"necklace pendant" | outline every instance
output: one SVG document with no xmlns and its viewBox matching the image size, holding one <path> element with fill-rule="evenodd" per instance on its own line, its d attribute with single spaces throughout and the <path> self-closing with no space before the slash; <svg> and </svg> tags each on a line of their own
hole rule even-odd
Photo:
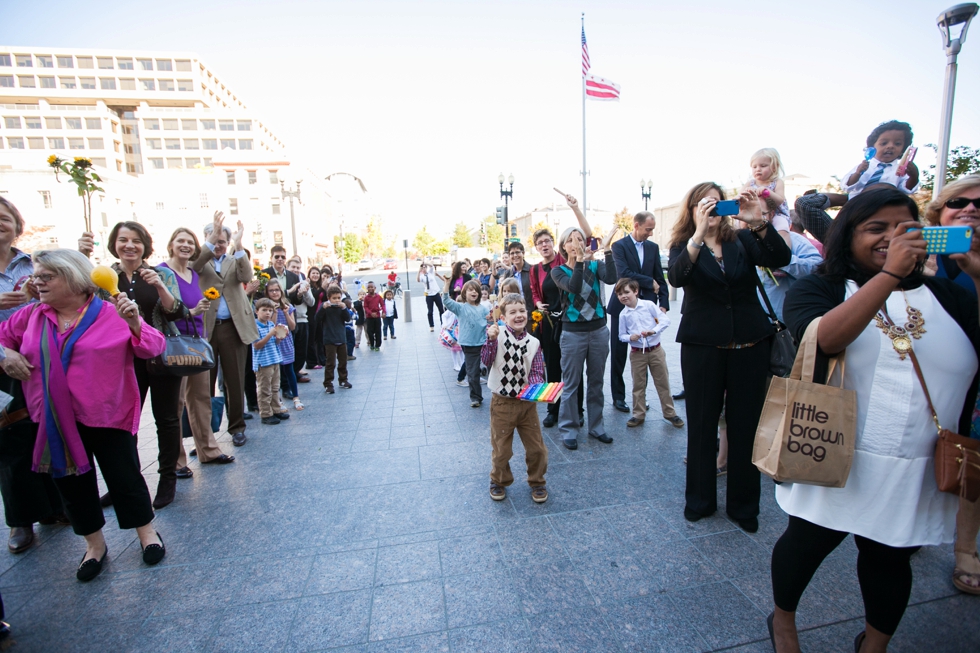
<svg viewBox="0 0 980 653">
<path fill-rule="evenodd" d="M 912 348 L 911 339 L 907 336 L 903 335 L 898 337 L 892 337 L 892 343 L 894 348 L 899 355 L 901 360 L 904 360 L 906 355 Z"/>
</svg>

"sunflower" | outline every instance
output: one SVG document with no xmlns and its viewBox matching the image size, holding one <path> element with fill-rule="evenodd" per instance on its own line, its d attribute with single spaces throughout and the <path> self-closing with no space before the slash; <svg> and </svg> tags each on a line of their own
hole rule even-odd
<svg viewBox="0 0 980 653">
<path fill-rule="evenodd" d="M 77 167 L 82 168 L 87 168 L 92 166 L 92 163 L 91 159 L 84 157 L 74 157 L 74 162 Z"/>
<path fill-rule="evenodd" d="M 211 301 L 217 300 L 220 296 L 219 292 L 215 287 L 210 287 L 204 291 L 203 294 L 205 298 Z"/>
<path fill-rule="evenodd" d="M 49 166 L 55 167 L 59 166 L 61 162 L 57 155 L 52 154 L 47 158 L 47 162 Z"/>
<path fill-rule="evenodd" d="M 267 280 L 271 279 L 271 277 L 268 273 L 262 272 L 259 274 L 260 278 Z"/>
</svg>

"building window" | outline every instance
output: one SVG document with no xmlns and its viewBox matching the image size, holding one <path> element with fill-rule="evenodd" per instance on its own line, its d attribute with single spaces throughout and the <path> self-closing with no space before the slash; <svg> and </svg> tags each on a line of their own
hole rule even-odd
<svg viewBox="0 0 980 653">
<path fill-rule="evenodd" d="M 5 117 L 4 119 L 5 127 L 8 129 L 21 129 L 21 118 L 18 116 L 14 116 L 12 117 Z"/>
<path fill-rule="evenodd" d="M 65 143 L 64 138 L 58 137 L 48 138 L 50 149 L 65 149 Z"/>
<path fill-rule="evenodd" d="M 141 84 L 144 91 L 155 91 L 155 80 L 151 79 L 140 79 Z"/>
<path fill-rule="evenodd" d="M 31 55 L 15 55 L 17 67 L 33 67 L 32 59 Z"/>
<path fill-rule="evenodd" d="M 220 139 L 220 147 L 223 151 L 223 149 L 232 149 L 232 150 L 236 149 L 236 144 L 234 139 Z"/>
<path fill-rule="evenodd" d="M 120 78 L 119 82 L 120 84 L 120 90 L 136 90 L 136 83 L 135 79 Z"/>
<path fill-rule="evenodd" d="M 133 154 L 139 152 L 139 147 L 130 144 L 126 144 L 123 148 L 124 152 L 128 154 Z"/>
<path fill-rule="evenodd" d="M 156 59 L 156 69 L 159 71 L 173 71 L 172 63 L 171 59 Z"/>
<path fill-rule="evenodd" d="M 167 161 L 167 169 L 183 169 L 183 160 L 180 158 L 167 158 L 166 163 Z"/>
<path fill-rule="evenodd" d="M 230 120 L 219 120 L 219 127 L 220 131 L 234 131 L 234 121 Z"/>
<path fill-rule="evenodd" d="M 101 130 L 101 118 L 85 118 L 85 123 L 86 129 L 93 130 Z"/>
<path fill-rule="evenodd" d="M 248 173 L 248 184 L 253 185 L 257 183 L 257 172 L 253 170 L 249 170 Z"/>
<path fill-rule="evenodd" d="M 200 147 L 198 139 L 185 139 L 183 144 L 185 150 L 196 150 L 200 149 Z"/>
<path fill-rule="evenodd" d="M 163 129 L 169 131 L 174 131 L 178 130 L 178 119 L 162 119 Z"/>
<path fill-rule="evenodd" d="M 278 174 L 278 170 L 269 170 L 269 184 L 279 184 Z"/>
<path fill-rule="evenodd" d="M 217 150 L 218 148 L 217 139 L 202 139 L 203 149 L 208 150 Z"/>
<path fill-rule="evenodd" d="M 226 175 L 227 185 L 236 185 L 236 174 L 234 170 L 227 170 Z"/>
<path fill-rule="evenodd" d="M 153 169 L 164 169 L 164 163 L 162 158 L 149 158 L 148 160 Z"/>
<path fill-rule="evenodd" d="M 28 141 L 28 145 L 29 149 L 45 149 L 44 138 L 38 137 L 31 137 L 27 139 Z"/>
<path fill-rule="evenodd" d="M 189 92 L 193 91 L 193 80 L 177 80 L 177 90 L 181 92 Z"/>
<path fill-rule="evenodd" d="M 146 139 L 146 144 L 148 149 L 154 150 L 158 150 L 162 149 L 161 139 L 154 138 L 152 139 Z"/>
<path fill-rule="evenodd" d="M 95 77 L 79 77 L 80 84 L 82 89 L 95 90 L 96 88 L 95 81 Z"/>
<path fill-rule="evenodd" d="M 92 160 L 93 165 L 103 167 L 101 168 L 106 168 L 106 159 L 102 157 L 94 157 L 90 159 Z M 104 224 L 103 226 L 108 226 Z"/>
<path fill-rule="evenodd" d="M 89 144 L 89 148 L 95 150 L 99 150 L 104 149 L 104 140 L 101 138 L 88 138 Z"/>
<path fill-rule="evenodd" d="M 12 67 L 12 62 L 11 58 L 9 54 L 0 54 L 0 66 L 5 67 Z"/>
<path fill-rule="evenodd" d="M 9 149 L 25 149 L 24 142 L 23 138 L 19 137 L 8 137 L 7 140 Z"/>
<path fill-rule="evenodd" d="M 18 76 L 18 82 L 20 88 L 36 88 L 36 85 L 34 76 Z"/>
<path fill-rule="evenodd" d="M 119 153 L 120 151 L 120 142 L 116 141 L 113 141 L 113 148 L 115 152 Z M 92 140 L 97 140 L 95 139 L 89 139 L 91 144 Z M 102 141 L 102 139 L 97 139 L 98 141 Z"/>
<path fill-rule="evenodd" d="M 210 158 L 205 157 L 203 160 L 203 166 L 206 167 L 213 167 L 212 159 Z"/>
<path fill-rule="evenodd" d="M 117 58 L 116 61 L 118 68 L 122 70 L 134 70 L 133 62 L 133 58 Z"/>
<path fill-rule="evenodd" d="M 188 72 L 192 70 L 191 65 L 191 60 L 176 60 L 176 70 L 182 72 Z"/>
<path fill-rule="evenodd" d="M 53 68 L 54 64 L 52 56 L 48 55 L 39 55 L 35 58 L 37 59 L 38 67 L 43 68 Z"/>
<path fill-rule="evenodd" d="M 238 204 L 238 200 L 235 198 L 229 198 L 229 215 L 238 215 L 239 213 Z"/>
<path fill-rule="evenodd" d="M 197 121 L 193 119 L 182 119 L 181 122 L 181 126 L 183 130 L 188 131 L 197 131 Z"/>
<path fill-rule="evenodd" d="M 13 76 L 7 75 L 2 75 L 0 78 L 0 87 L 5 88 L 14 88 L 14 80 Z"/>
<path fill-rule="evenodd" d="M 93 61 L 92 57 L 86 57 L 80 56 L 76 58 L 77 66 L 81 69 L 93 69 L 94 67 Z"/>
<path fill-rule="evenodd" d="M 252 121 L 246 121 L 238 120 L 237 123 L 237 131 L 251 131 Z"/>
<path fill-rule="evenodd" d="M 70 150 L 84 150 L 84 139 L 80 138 L 69 138 L 68 141 Z"/>
<path fill-rule="evenodd" d="M 159 91 L 175 91 L 173 80 L 160 79 L 159 82 Z"/>
<path fill-rule="evenodd" d="M 57 56 L 57 62 L 58 68 L 73 68 L 73 60 L 71 56 Z"/>
<path fill-rule="evenodd" d="M 155 205 L 156 210 L 160 210 L 161 211 L 165 209 L 165 207 L 164 202 L 156 202 Z"/>
<path fill-rule="evenodd" d="M 97 57 L 98 69 L 114 69 L 113 60 L 111 57 Z"/>
<path fill-rule="evenodd" d="M 115 78 L 99 78 L 100 82 L 100 86 L 102 90 L 116 90 L 116 82 Z"/>
<path fill-rule="evenodd" d="M 76 89 L 76 79 L 73 77 L 59 77 L 60 87 L 63 89 Z"/>
<path fill-rule="evenodd" d="M 47 209 L 52 209 L 52 199 L 51 192 L 46 190 L 38 191 L 41 196 L 44 208 Z"/>
<path fill-rule="evenodd" d="M 82 130 L 82 122 L 81 118 L 71 117 L 65 117 L 65 124 L 67 129 L 78 130 Z"/>
<path fill-rule="evenodd" d="M 278 203 L 273 203 L 271 206 L 271 211 L 273 215 L 280 215 L 281 213 L 281 205 Z"/>
<path fill-rule="evenodd" d="M 158 119 L 143 119 L 144 129 L 149 131 L 154 130 L 160 130 L 160 125 Z"/>
<path fill-rule="evenodd" d="M 189 157 L 185 159 L 185 167 L 189 169 L 193 169 L 199 166 L 201 161 L 200 158 Z"/>
<path fill-rule="evenodd" d="M 250 139 L 241 139 L 238 141 L 240 150 L 253 150 L 253 141 Z"/>
<path fill-rule="evenodd" d="M 40 88 L 49 88 L 51 89 L 56 88 L 56 84 L 54 76 L 40 76 L 39 79 L 40 84 Z"/>
<path fill-rule="evenodd" d="M 200 208 L 209 208 L 208 199 L 207 193 L 200 193 L 199 198 L 200 204 Z"/>
<path fill-rule="evenodd" d="M 137 63 L 139 64 L 141 70 L 150 71 L 154 70 L 153 63 L 152 59 L 137 59 Z"/>
<path fill-rule="evenodd" d="M 25 117 L 25 125 L 27 129 L 41 129 L 42 127 L 41 121 L 40 117 L 30 116 Z"/>
<path fill-rule="evenodd" d="M 180 139 L 171 139 L 167 138 L 169 139 L 164 139 L 165 147 L 168 150 L 181 150 L 180 143 Z"/>
<path fill-rule="evenodd" d="M 47 129 L 62 129 L 62 122 L 60 117 L 45 117 L 45 125 Z"/>
</svg>

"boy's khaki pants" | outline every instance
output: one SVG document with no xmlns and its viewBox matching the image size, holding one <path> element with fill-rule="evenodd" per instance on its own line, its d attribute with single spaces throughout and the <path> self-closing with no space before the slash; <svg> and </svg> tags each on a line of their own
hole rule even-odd
<svg viewBox="0 0 980 653">
<path fill-rule="evenodd" d="M 283 412 L 279 397 L 280 385 L 280 364 L 275 364 L 259 368 L 255 373 L 260 414 L 263 419 Z"/>
<path fill-rule="evenodd" d="M 632 398 L 633 404 L 632 417 L 641 420 L 645 419 L 646 409 L 647 369 L 649 370 L 659 397 L 664 418 L 669 419 L 677 416 L 671 395 L 666 358 L 663 348 L 659 346 L 645 352 L 630 346 L 630 360 L 633 388 Z"/>
<path fill-rule="evenodd" d="M 510 486 L 514 481 L 509 462 L 513 454 L 513 433 L 516 428 L 526 452 L 526 459 L 529 487 L 545 486 L 544 476 L 547 470 L 548 452 L 543 442 L 536 403 L 493 394 L 491 398 L 490 413 L 492 460 L 491 481 L 502 486 Z"/>
</svg>

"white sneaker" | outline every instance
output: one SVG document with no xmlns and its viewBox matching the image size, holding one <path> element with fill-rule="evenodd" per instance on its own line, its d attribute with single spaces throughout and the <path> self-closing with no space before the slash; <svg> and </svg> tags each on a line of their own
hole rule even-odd
<svg viewBox="0 0 980 653">
<path fill-rule="evenodd" d="M 465 380 L 459 381 L 459 379 L 456 383 L 457 386 L 464 387 L 468 387 L 469 383 Z"/>
</svg>

